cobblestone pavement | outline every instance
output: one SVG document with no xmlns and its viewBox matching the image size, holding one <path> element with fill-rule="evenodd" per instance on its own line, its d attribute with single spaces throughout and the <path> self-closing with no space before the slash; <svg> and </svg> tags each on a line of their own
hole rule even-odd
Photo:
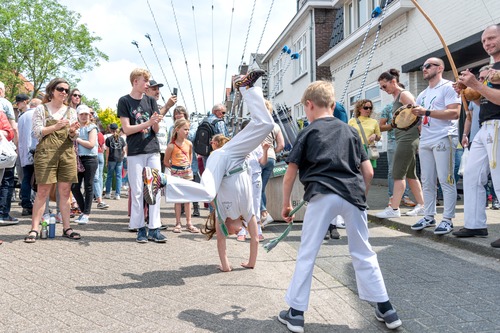
<svg viewBox="0 0 500 333">
<path fill-rule="evenodd" d="M 301 224 L 297 223 L 287 239 L 267 254 L 261 247 L 256 268 L 249 271 L 238 266 L 248 257 L 249 244 L 237 242 L 233 236 L 228 241 L 228 254 L 235 270 L 230 273 L 220 273 L 217 268 L 219 263 L 215 241 L 206 241 L 203 235 L 184 232 L 176 235 L 170 231 L 174 224 L 172 205 L 162 204 L 162 221 L 170 225 L 167 244 L 135 243 L 135 234 L 127 230 L 128 221 L 126 199 L 118 201 L 109 200 L 110 209 L 93 211 L 91 223 L 85 226 L 73 225 L 75 230 L 82 233 L 82 241 L 72 241 L 61 237 L 62 226 L 57 224 L 57 237 L 52 240 L 39 240 L 34 244 L 26 244 L 21 241 L 30 228 L 30 219 L 20 217 L 21 208 L 14 202 L 12 215 L 21 218 L 18 225 L 0 227 L 0 238 L 5 242 L 0 247 L 0 332 L 145 332 L 288 332 L 276 319 L 276 314 L 286 307 L 283 297 L 293 272 L 300 235 Z M 478 254 L 467 247 L 440 241 L 425 234 L 410 234 L 396 230 L 400 224 L 387 222 L 388 227 L 370 222 L 371 243 L 377 252 L 391 299 L 404 323 L 398 332 L 500 332 L 500 262 L 495 256 Z M 306 332 L 385 332 L 389 331 L 374 318 L 372 305 L 358 299 L 344 230 L 340 230 L 342 239 L 326 241 L 319 254 L 315 270 L 309 311 L 306 315 Z M 274 223 L 265 229 L 264 235 L 268 240 L 283 231 L 286 224 Z M 383 196 L 375 190 L 370 196 L 371 213 L 383 209 L 373 202 L 372 195 Z M 208 212 L 202 209 L 202 217 L 193 220 L 200 228 Z"/>
</svg>

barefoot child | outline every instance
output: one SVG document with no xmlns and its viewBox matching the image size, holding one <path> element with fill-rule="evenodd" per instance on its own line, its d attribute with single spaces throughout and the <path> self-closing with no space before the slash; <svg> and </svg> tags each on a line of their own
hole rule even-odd
<svg viewBox="0 0 500 333">
<path fill-rule="evenodd" d="M 243 225 L 240 216 L 248 223 L 249 232 L 251 236 L 249 261 L 242 264 L 243 267 L 251 268 L 255 266 L 258 248 L 257 227 L 256 219 L 253 213 L 251 198 L 251 180 L 246 170 L 245 157 L 263 141 L 273 128 L 273 121 L 265 106 L 261 88 L 252 86 L 264 73 L 261 69 L 249 73 L 245 76 L 235 79 L 234 86 L 242 95 L 252 119 L 248 125 L 221 148 L 213 152 L 209 157 L 200 184 L 159 173 L 157 169 L 145 168 L 143 173 L 145 192 L 144 197 L 146 201 L 152 200 L 161 186 L 166 186 L 166 201 L 180 203 L 188 201 L 211 202 L 217 194 L 216 204 L 219 222 L 215 224 L 217 236 L 217 246 L 221 264 L 220 269 L 226 272 L 231 270 L 226 251 L 225 230 L 229 234 L 237 234 Z"/>
<path fill-rule="evenodd" d="M 300 132 L 287 159 L 288 168 L 283 180 L 283 201 L 282 216 L 288 223 L 294 219 L 287 214 L 293 209 L 290 197 L 294 182 L 298 171 L 301 182 L 305 187 L 304 200 L 309 201 L 303 223 L 300 247 L 298 253 L 295 271 L 285 297 L 290 308 L 279 313 L 278 320 L 284 324 L 293 332 L 304 332 L 304 313 L 308 308 L 312 277 L 315 260 L 332 217 L 339 215 L 345 219 L 349 249 L 355 270 L 358 292 L 361 299 L 377 303 L 375 314 L 378 320 L 386 323 L 387 328 L 394 329 L 402 325 L 389 300 L 376 255 L 368 241 L 365 186 L 373 176 L 373 170 L 356 130 L 332 116 L 335 103 L 333 84 L 325 81 L 317 81 L 310 84 L 304 93 L 301 101 L 310 124 Z"/>
</svg>

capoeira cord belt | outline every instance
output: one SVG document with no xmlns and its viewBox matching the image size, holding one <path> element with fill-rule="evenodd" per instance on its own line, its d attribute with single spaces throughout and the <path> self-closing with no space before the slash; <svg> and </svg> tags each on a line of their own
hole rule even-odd
<svg viewBox="0 0 500 333">
<path fill-rule="evenodd" d="M 228 231 L 223 219 L 221 217 L 218 206 L 216 197 L 214 200 L 215 208 L 216 212 L 215 213 L 217 221 L 217 222 L 225 237 L 229 235 Z M 224 177 L 228 177 L 245 171 L 248 169 L 248 165 L 245 160 L 241 165 L 240 165 L 230 170 L 224 174 Z"/>
<path fill-rule="evenodd" d="M 269 242 L 263 245 L 265 249 L 269 252 L 282 240 L 288 235 L 291 230 L 293 226 L 293 220 L 279 237 L 273 239 Z M 300 208 L 306 204 L 306 201 L 302 200 L 294 209 L 290 211 L 288 215 L 289 217 L 294 215 Z"/>
</svg>

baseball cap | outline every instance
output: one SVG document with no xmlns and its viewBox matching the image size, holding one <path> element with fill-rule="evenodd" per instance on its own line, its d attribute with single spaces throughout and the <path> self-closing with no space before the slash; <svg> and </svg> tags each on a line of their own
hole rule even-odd
<svg viewBox="0 0 500 333">
<path fill-rule="evenodd" d="M 158 83 L 154 80 L 150 80 L 149 82 L 149 86 L 152 87 L 158 86 L 160 88 L 164 86 L 162 83 Z"/>
<path fill-rule="evenodd" d="M 115 130 L 119 128 L 118 127 L 116 123 L 113 123 L 109 125 L 109 126 L 111 130 Z"/>
<path fill-rule="evenodd" d="M 24 94 L 19 94 L 17 95 L 16 95 L 15 99 L 15 103 L 17 103 L 29 100 L 30 99 L 28 95 Z"/>
<path fill-rule="evenodd" d="M 76 110 L 78 114 L 90 114 L 90 110 L 88 106 L 81 104 L 83 105 L 79 105 Z"/>
</svg>

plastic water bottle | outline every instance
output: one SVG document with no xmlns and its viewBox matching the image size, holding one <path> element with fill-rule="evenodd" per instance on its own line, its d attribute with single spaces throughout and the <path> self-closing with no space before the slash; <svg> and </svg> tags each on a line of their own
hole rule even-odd
<svg viewBox="0 0 500 333">
<path fill-rule="evenodd" d="M 56 220 L 54 215 L 51 215 L 49 221 L 49 226 L 48 237 L 51 238 L 55 238 L 56 228 Z"/>
<path fill-rule="evenodd" d="M 45 219 L 42 223 L 42 227 L 40 235 L 41 240 L 42 239 L 47 239 L 48 237 L 48 225 L 46 220 Z"/>
</svg>

